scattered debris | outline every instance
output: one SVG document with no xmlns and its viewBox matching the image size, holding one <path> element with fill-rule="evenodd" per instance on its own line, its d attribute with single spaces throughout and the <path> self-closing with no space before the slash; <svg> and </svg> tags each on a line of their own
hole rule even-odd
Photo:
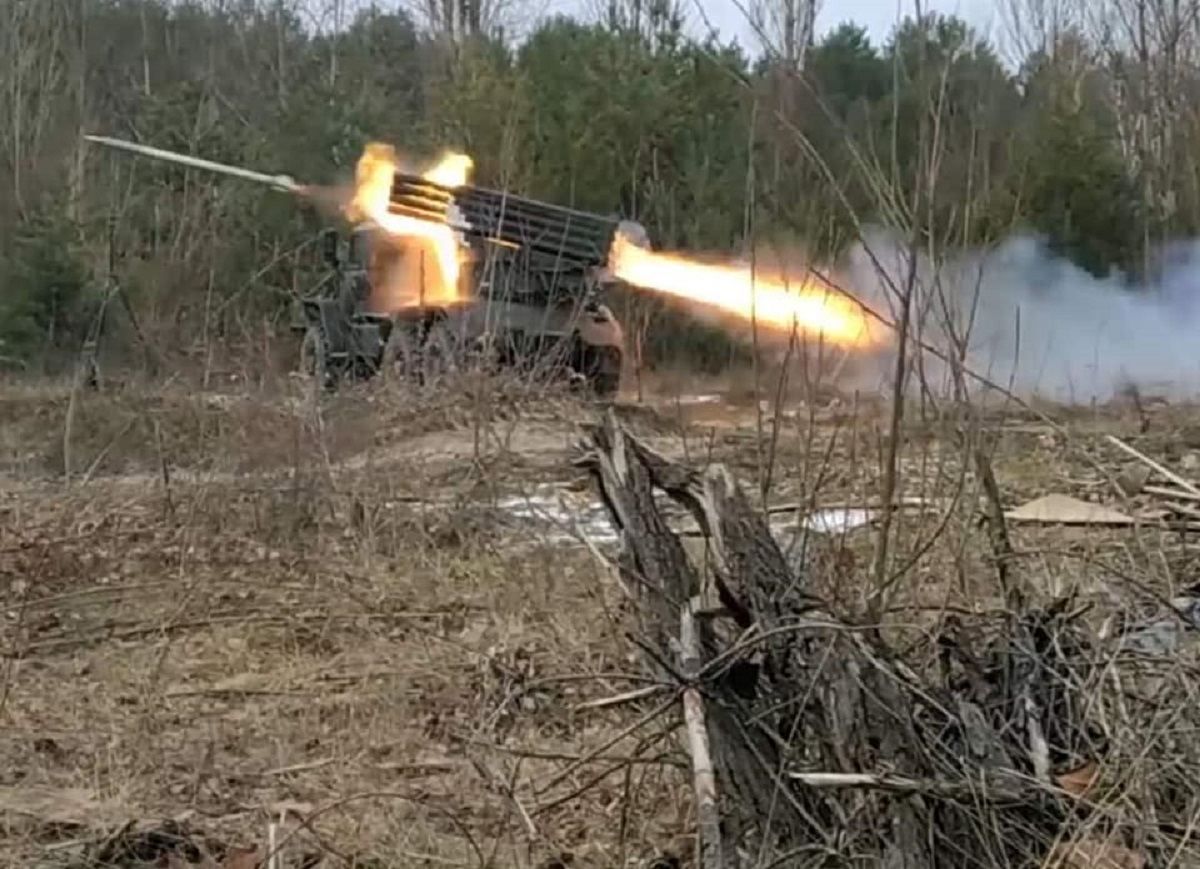
<svg viewBox="0 0 1200 869">
<path fill-rule="evenodd" d="M 1182 477 L 1176 474 L 1157 462 L 1112 435 L 1107 435 L 1106 439 L 1115 446 L 1142 462 L 1149 468 L 1194 495 L 1200 497 L 1200 490 L 1195 486 Z"/>
<path fill-rule="evenodd" d="M 1200 530 L 1200 487 L 1116 437 L 1107 434 L 1106 439 L 1125 453 L 1136 459 L 1139 464 L 1125 470 L 1113 479 L 1118 490 L 1126 497 L 1152 496 L 1154 508 L 1143 512 L 1141 519 L 1161 521 L 1168 527 L 1184 530 Z M 1195 464 L 1189 461 L 1195 454 L 1187 452 L 1179 462 L 1181 467 L 1194 470 Z M 1165 479 L 1171 486 L 1150 482 L 1155 476 Z"/>
<path fill-rule="evenodd" d="M 1176 500 L 1191 502 L 1200 502 L 1200 496 L 1189 491 L 1176 489 L 1155 485 L 1144 485 L 1142 488 L 1146 493 Z"/>
<path fill-rule="evenodd" d="M 1117 510 L 1098 504 L 1086 502 L 1064 494 L 1053 493 L 1034 500 L 1004 514 L 1009 521 L 1057 525 L 1095 525 L 1128 526 L 1138 524 L 1139 520 Z"/>
<path fill-rule="evenodd" d="M 1169 607 L 1156 606 L 1155 611 L 1145 618 L 1123 625 L 1117 633 L 1123 647 L 1138 654 L 1161 658 L 1173 657 L 1184 643 L 1186 634 L 1195 636 L 1200 627 L 1200 589 L 1193 588 L 1169 601 Z"/>
</svg>

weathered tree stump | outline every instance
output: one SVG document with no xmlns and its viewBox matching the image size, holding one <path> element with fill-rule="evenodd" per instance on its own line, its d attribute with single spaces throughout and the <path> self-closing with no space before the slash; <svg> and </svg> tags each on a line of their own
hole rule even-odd
<svg viewBox="0 0 1200 869">
<path fill-rule="evenodd" d="M 727 469 L 717 466 L 700 474 L 666 460 L 624 430 L 611 412 L 591 431 L 586 460 L 623 544 L 618 565 L 658 676 L 681 680 L 696 783 L 703 869 L 737 866 L 879 865 L 894 867 L 1020 865 L 1047 852 L 1069 813 L 1069 804 L 1049 786 L 1047 765 L 1079 749 L 1086 732 L 1080 706 L 1069 694 L 1086 680 L 1063 677 L 1082 668 L 1081 642 L 1062 613 L 1031 613 L 1008 623 L 999 643 L 942 636 L 943 666 L 932 677 L 901 662 L 879 632 L 841 619 L 807 591 L 804 574 L 790 568 L 762 515 L 753 508 Z M 696 565 L 665 520 L 656 491 L 688 509 L 706 538 L 707 565 Z M 706 779 L 708 758 L 695 758 L 696 749 L 711 752 L 712 780 Z"/>
</svg>

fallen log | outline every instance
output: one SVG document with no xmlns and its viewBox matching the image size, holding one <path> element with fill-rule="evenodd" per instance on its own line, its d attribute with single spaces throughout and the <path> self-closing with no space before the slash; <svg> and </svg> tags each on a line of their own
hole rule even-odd
<svg viewBox="0 0 1200 869">
<path fill-rule="evenodd" d="M 805 574 L 790 567 L 766 523 L 724 466 L 696 472 L 667 460 L 624 430 L 612 413 L 590 431 L 584 460 L 622 542 L 617 569 L 633 600 L 644 648 L 656 677 L 678 680 L 684 704 L 700 823 L 698 863 L 705 869 L 741 865 L 815 865 L 821 854 L 864 865 L 923 867 L 1026 864 L 1047 854 L 1071 817 L 1073 799 L 1050 781 L 1051 766 L 1078 763 L 1092 734 L 1077 695 L 1089 676 L 1086 649 L 1069 604 L 1011 615 L 988 641 L 955 624 L 937 642 L 942 667 L 933 676 L 901 660 L 878 630 L 841 617 L 808 592 Z M 697 565 L 664 519 L 654 493 L 661 492 L 691 512 L 706 541 L 702 563 Z"/>
</svg>

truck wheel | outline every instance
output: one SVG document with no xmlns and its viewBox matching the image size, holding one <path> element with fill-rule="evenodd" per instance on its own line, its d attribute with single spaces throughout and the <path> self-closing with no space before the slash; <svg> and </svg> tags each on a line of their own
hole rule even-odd
<svg viewBox="0 0 1200 869">
<path fill-rule="evenodd" d="M 301 373 L 312 378 L 320 388 L 325 389 L 330 385 L 326 361 L 325 344 L 319 328 L 315 326 L 311 326 L 305 331 L 300 350 L 300 369 Z"/>
<path fill-rule="evenodd" d="M 435 384 L 457 371 L 460 363 L 457 344 L 447 325 L 439 323 L 434 325 L 424 337 L 420 350 L 420 371 L 422 384 Z"/>
<path fill-rule="evenodd" d="M 620 384 L 622 358 L 619 350 L 614 347 L 596 347 L 589 354 L 592 358 L 589 366 L 588 377 L 591 388 L 596 397 L 606 401 L 615 398 L 619 390 Z"/>
<path fill-rule="evenodd" d="M 416 340 L 407 326 L 397 326 L 392 331 L 385 349 L 382 367 L 386 377 L 396 379 L 401 382 L 416 378 L 418 368 L 415 347 Z"/>
</svg>

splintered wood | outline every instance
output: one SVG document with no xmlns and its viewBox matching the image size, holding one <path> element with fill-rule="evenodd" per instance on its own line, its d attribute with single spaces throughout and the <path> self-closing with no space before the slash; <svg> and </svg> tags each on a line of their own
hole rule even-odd
<svg viewBox="0 0 1200 869">
<path fill-rule="evenodd" d="M 648 665 L 661 680 L 677 682 L 690 753 L 698 820 L 697 865 L 710 869 L 747 865 L 806 865 L 835 854 L 864 866 L 923 867 L 1037 864 L 1069 837 L 1081 819 L 1073 780 L 1056 778 L 1097 760 L 1083 698 L 1099 678 L 1072 601 L 976 621 L 948 620 L 936 642 L 942 666 L 910 665 L 873 626 L 854 625 L 808 593 L 804 573 L 790 569 L 763 516 L 754 509 L 727 468 L 717 466 L 700 473 L 670 462 L 624 431 L 612 413 L 591 431 L 584 466 L 590 470 L 623 544 L 616 568 L 634 603 Z M 697 567 L 663 517 L 656 491 L 689 510 L 705 539 L 703 571 Z"/>
</svg>

